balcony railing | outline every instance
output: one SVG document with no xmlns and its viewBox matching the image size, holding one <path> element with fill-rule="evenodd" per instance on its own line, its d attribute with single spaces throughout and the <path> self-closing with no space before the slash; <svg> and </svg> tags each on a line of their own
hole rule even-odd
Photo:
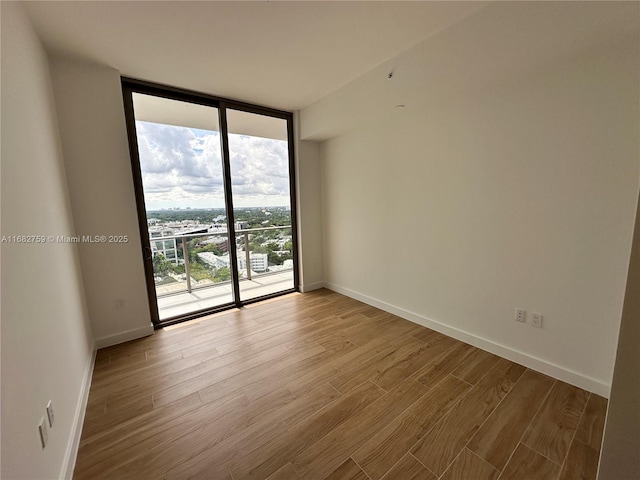
<svg viewBox="0 0 640 480">
<path fill-rule="evenodd" d="M 286 271 L 292 271 L 294 267 L 284 267 L 285 262 L 292 257 L 293 253 L 290 247 L 286 249 L 282 246 L 291 240 L 291 225 L 236 230 L 235 246 L 230 245 L 227 231 L 199 233 L 189 233 L 150 238 L 152 248 L 157 297 L 186 292 L 190 293 L 196 289 L 222 285 L 230 283 L 230 267 L 231 261 L 230 248 L 236 248 L 238 267 L 238 271 L 245 274 L 239 280 L 248 280 Z M 264 255 L 259 262 L 265 271 L 257 272 L 252 270 L 252 257 L 257 254 Z M 268 232 L 283 231 L 276 238 Z M 198 254 L 208 252 L 214 256 L 199 256 Z M 217 242 L 212 242 L 211 238 L 225 238 Z M 272 244 L 278 245 L 278 250 L 273 249 Z M 157 258 L 161 253 L 165 259 Z M 239 268 L 243 262 L 246 268 Z M 262 237 L 263 242 L 256 243 Z"/>
</svg>

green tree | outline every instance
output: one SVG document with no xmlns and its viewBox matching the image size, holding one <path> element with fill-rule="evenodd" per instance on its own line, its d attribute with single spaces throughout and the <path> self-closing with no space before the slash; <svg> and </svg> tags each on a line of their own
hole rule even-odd
<svg viewBox="0 0 640 480">
<path fill-rule="evenodd" d="M 268 253 L 268 249 L 265 247 L 257 243 L 251 243 L 249 244 L 250 250 L 251 252 L 258 253 Z"/>
<path fill-rule="evenodd" d="M 268 259 L 270 264 L 277 265 L 282 265 L 284 261 L 292 258 L 292 254 L 288 253 L 279 254 L 275 252 L 270 252 L 268 255 Z"/>
<path fill-rule="evenodd" d="M 229 268 L 227 267 L 222 267 L 217 269 L 215 273 L 213 278 L 216 283 L 228 281 L 231 279 L 231 273 Z"/>
<path fill-rule="evenodd" d="M 158 254 L 153 257 L 153 268 L 155 273 L 160 276 L 166 276 L 172 269 L 172 263 L 167 260 L 165 256 L 161 254 Z"/>
<path fill-rule="evenodd" d="M 194 279 L 198 281 L 202 280 L 207 279 L 213 280 L 214 277 L 212 272 L 205 266 L 199 263 L 195 262 L 190 265 L 190 276 Z"/>
<path fill-rule="evenodd" d="M 185 272 L 185 268 L 184 264 L 179 265 L 171 264 L 171 270 L 176 274 L 184 274 Z"/>
</svg>

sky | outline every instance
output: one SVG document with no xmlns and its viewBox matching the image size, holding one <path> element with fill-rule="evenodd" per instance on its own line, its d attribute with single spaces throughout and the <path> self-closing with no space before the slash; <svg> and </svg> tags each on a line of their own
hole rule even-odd
<svg viewBox="0 0 640 480">
<path fill-rule="evenodd" d="M 204 208 L 224 208 L 224 199 L 220 137 L 219 132 L 137 121 L 136 126 L 146 208 L 150 210 L 179 207 Z M 286 141 L 231 134 L 229 138 L 233 200 L 236 207 L 289 206 L 288 150 Z"/>
</svg>

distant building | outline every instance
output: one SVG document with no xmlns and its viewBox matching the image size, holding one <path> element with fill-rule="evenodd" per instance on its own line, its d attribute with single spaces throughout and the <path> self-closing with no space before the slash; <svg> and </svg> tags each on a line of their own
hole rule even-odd
<svg viewBox="0 0 640 480">
<path fill-rule="evenodd" d="M 215 245 L 223 252 L 228 252 L 228 240 L 226 236 L 212 236 L 207 239 L 200 242 L 199 246 L 211 245 Z"/>
<path fill-rule="evenodd" d="M 235 222 L 235 227 L 236 231 L 240 230 L 244 230 L 249 228 L 249 226 L 248 222 L 244 221 L 237 221 L 239 222 Z"/>
<path fill-rule="evenodd" d="M 160 253 L 168 260 L 178 265 L 177 247 L 175 238 L 159 240 L 154 240 L 154 239 L 173 235 L 173 230 L 165 227 L 150 227 L 148 231 L 149 232 L 150 244 L 153 258 Z"/>
<path fill-rule="evenodd" d="M 218 256 L 211 252 L 202 252 L 197 254 L 197 255 L 202 261 L 216 269 L 225 267 L 229 267 L 229 255 Z"/>
<path fill-rule="evenodd" d="M 256 253 L 250 252 L 250 267 L 252 271 L 257 272 L 266 272 L 268 269 L 268 255 L 265 253 Z M 238 270 L 246 270 L 246 257 L 244 252 L 239 252 L 238 257 Z"/>
<path fill-rule="evenodd" d="M 204 233 L 208 233 L 208 226 L 198 226 L 191 224 L 190 224 L 177 231 L 174 231 L 174 235 L 186 235 Z"/>
<path fill-rule="evenodd" d="M 229 255 L 227 254 L 219 256 L 211 252 L 198 253 L 198 256 L 202 261 L 215 268 L 229 267 L 230 263 Z M 250 265 L 251 271 L 259 273 L 266 272 L 268 269 L 268 255 L 263 253 L 256 253 L 250 252 Z M 238 251 L 238 270 L 246 270 L 246 259 L 245 252 Z"/>
</svg>

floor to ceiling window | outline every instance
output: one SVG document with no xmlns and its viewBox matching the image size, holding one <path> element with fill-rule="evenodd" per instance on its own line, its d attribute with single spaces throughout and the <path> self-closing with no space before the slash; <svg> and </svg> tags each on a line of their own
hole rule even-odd
<svg viewBox="0 0 640 480">
<path fill-rule="evenodd" d="M 296 290 L 297 283 L 297 263 L 293 169 L 292 113 L 284 112 L 133 80 L 123 79 L 123 90 L 148 292 L 152 318 L 157 325 L 169 324 Z"/>
</svg>

